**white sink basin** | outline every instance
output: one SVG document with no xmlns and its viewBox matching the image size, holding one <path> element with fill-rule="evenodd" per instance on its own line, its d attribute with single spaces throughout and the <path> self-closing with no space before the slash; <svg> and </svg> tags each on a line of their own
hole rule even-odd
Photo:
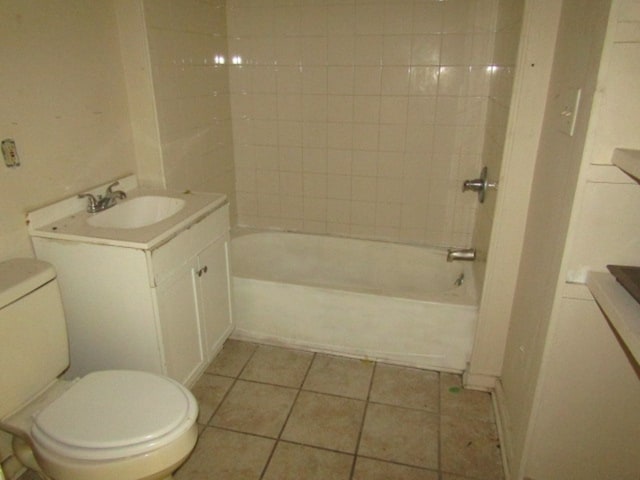
<svg viewBox="0 0 640 480">
<path fill-rule="evenodd" d="M 180 211 L 185 205 L 185 200 L 178 198 L 146 195 L 126 200 L 109 209 L 91 216 L 87 220 L 88 224 L 95 227 L 125 229 L 132 229 L 144 227 L 157 223 L 174 215 Z"/>
</svg>

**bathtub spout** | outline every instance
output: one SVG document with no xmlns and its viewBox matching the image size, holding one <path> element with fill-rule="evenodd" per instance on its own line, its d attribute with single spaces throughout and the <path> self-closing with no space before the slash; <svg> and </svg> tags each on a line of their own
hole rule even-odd
<svg viewBox="0 0 640 480">
<path fill-rule="evenodd" d="M 476 250 L 473 248 L 458 249 L 454 248 L 449 248 L 447 252 L 447 262 L 451 262 L 455 260 L 470 261 L 474 261 L 476 257 Z"/>
</svg>

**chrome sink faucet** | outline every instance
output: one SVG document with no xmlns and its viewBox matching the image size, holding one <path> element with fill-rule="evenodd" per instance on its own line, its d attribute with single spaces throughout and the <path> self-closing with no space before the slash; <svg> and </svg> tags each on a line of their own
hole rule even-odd
<svg viewBox="0 0 640 480">
<path fill-rule="evenodd" d="M 77 198 L 88 198 L 88 205 L 86 211 L 89 213 L 96 213 L 112 207 L 117 204 L 117 199 L 122 199 L 126 198 L 126 194 L 124 191 L 120 190 L 113 191 L 113 187 L 119 185 L 118 180 L 109 185 L 106 190 L 104 195 L 98 195 L 97 197 L 90 193 L 79 194 Z"/>
<path fill-rule="evenodd" d="M 476 258 L 476 250 L 473 248 L 459 248 L 461 249 L 453 248 L 449 248 L 447 252 L 447 262 L 451 262 L 455 260 L 470 261 L 474 261 Z"/>
</svg>

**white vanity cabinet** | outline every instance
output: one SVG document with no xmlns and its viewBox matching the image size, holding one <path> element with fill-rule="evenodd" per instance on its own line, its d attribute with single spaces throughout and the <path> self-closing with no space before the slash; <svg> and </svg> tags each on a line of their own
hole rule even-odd
<svg viewBox="0 0 640 480">
<path fill-rule="evenodd" d="M 224 204 L 198 218 L 170 237 L 146 249 L 107 243 L 77 241 L 67 238 L 40 237 L 31 233 L 37 257 L 52 263 L 57 271 L 67 319 L 70 348 L 70 367 L 66 377 L 76 377 L 95 370 L 108 369 L 139 369 L 164 374 L 186 385 L 191 385 L 220 349 L 233 328 L 231 310 L 228 259 L 229 223 L 228 205 Z"/>
<path fill-rule="evenodd" d="M 159 324 L 164 354 L 165 374 L 186 384 L 197 377 L 203 366 L 211 360 L 220 349 L 223 342 L 231 332 L 232 324 L 231 320 L 228 261 L 228 219 L 226 223 L 214 213 L 188 231 L 149 253 L 149 264 L 153 270 L 152 280 L 156 286 L 152 290 L 157 307 Z M 186 252 L 191 253 L 185 263 L 181 264 Z"/>
<path fill-rule="evenodd" d="M 226 339 L 231 332 L 232 326 L 230 295 L 230 274 L 228 266 L 228 253 L 229 243 L 227 234 L 224 239 L 220 238 L 207 247 L 198 257 L 198 280 L 197 285 L 199 289 L 200 307 L 200 315 L 203 334 L 202 341 L 206 356 L 210 360 L 217 354 L 221 347 L 221 339 Z M 223 277 L 219 272 L 227 272 Z"/>
</svg>

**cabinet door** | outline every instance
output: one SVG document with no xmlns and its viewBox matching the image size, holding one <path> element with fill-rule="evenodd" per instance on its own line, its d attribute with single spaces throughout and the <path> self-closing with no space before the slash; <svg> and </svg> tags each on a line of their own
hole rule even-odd
<svg viewBox="0 0 640 480">
<path fill-rule="evenodd" d="M 205 360 L 201 341 L 196 292 L 195 262 L 181 268 L 156 288 L 159 320 L 161 330 L 165 364 L 167 375 L 183 384 L 190 384 L 198 373 Z"/>
<path fill-rule="evenodd" d="M 203 337 L 206 354 L 210 360 L 230 333 L 232 323 L 231 319 L 229 289 L 229 282 L 227 258 L 227 241 L 226 237 L 221 237 L 199 254 L 199 291 L 202 325 L 204 332 Z"/>
</svg>

